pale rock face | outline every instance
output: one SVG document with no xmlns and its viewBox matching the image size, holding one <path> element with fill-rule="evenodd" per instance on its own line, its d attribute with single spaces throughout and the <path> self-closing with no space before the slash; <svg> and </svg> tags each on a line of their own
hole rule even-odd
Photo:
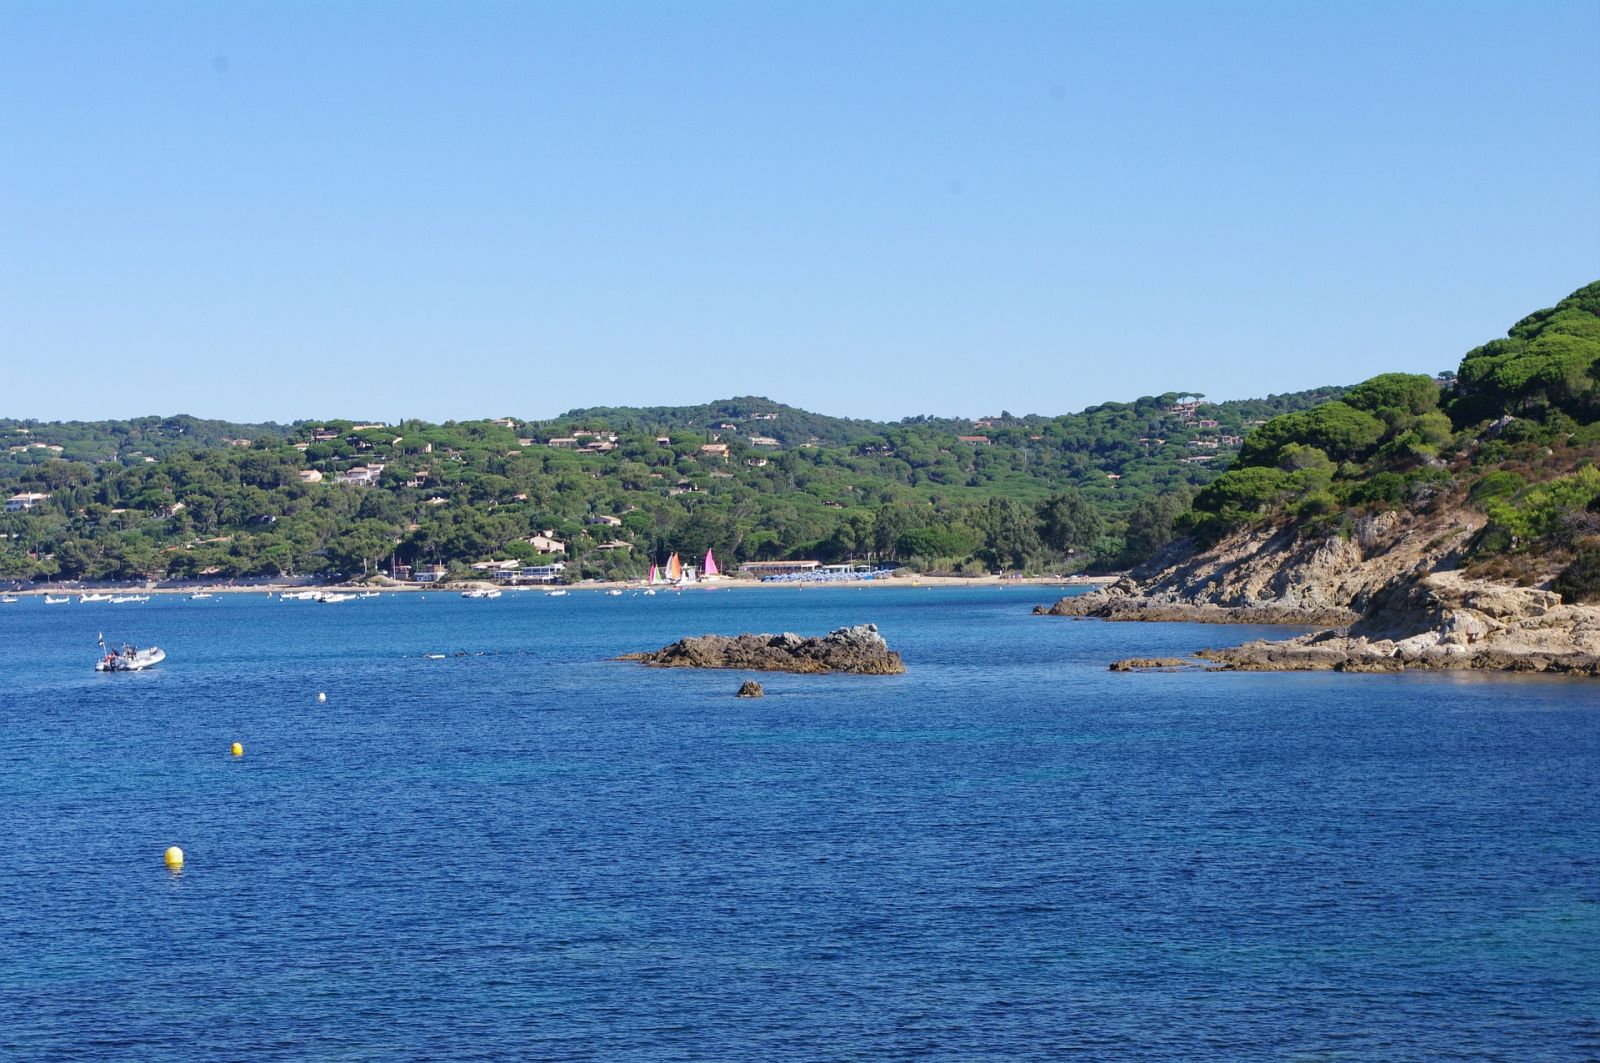
<svg viewBox="0 0 1600 1063">
<path fill-rule="evenodd" d="M 1218 622 L 1306 623 L 1332 628 L 1296 638 L 1204 652 L 1200 655 L 1227 668 L 1391 670 L 1404 667 L 1544 671 L 1600 675 L 1600 606 L 1566 606 L 1554 592 L 1468 579 L 1458 571 L 1461 549 L 1482 524 L 1481 514 L 1456 510 L 1432 516 L 1384 512 L 1361 519 L 1351 536 L 1309 535 L 1298 529 L 1255 528 L 1236 533 L 1203 553 L 1184 555 L 1181 545 L 1128 578 L 1100 591 L 1061 600 L 1044 613 L 1126 620 L 1192 620 Z"/>
</svg>

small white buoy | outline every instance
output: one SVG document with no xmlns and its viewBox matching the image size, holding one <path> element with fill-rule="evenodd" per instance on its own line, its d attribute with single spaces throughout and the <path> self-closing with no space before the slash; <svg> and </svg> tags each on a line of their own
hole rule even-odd
<svg viewBox="0 0 1600 1063">
<path fill-rule="evenodd" d="M 325 692 L 319 692 L 317 696 L 318 702 L 327 702 L 327 696 Z"/>
<path fill-rule="evenodd" d="M 177 846 L 171 846 L 165 850 L 164 857 L 164 861 L 167 867 L 174 870 L 181 868 L 184 862 L 184 854 L 182 849 Z"/>
</svg>

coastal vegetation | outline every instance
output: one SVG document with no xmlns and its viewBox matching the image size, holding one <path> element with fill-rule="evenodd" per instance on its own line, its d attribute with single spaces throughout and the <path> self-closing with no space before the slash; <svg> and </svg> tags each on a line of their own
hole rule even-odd
<svg viewBox="0 0 1600 1063">
<path fill-rule="evenodd" d="M 28 500 L 0 518 L 0 579 L 351 577 L 431 564 L 463 577 L 479 561 L 567 562 L 567 577 L 635 578 L 672 550 L 693 558 L 713 549 L 726 566 L 747 560 L 889 561 L 927 571 L 1073 571 L 1134 566 L 1164 552 L 1200 550 L 1255 527 L 1348 537 L 1385 512 L 1422 517 L 1461 510 L 1478 516 L 1462 561 L 1473 575 L 1535 583 L 1566 572 L 1556 587 L 1572 601 L 1593 600 L 1600 520 L 1600 282 L 1516 323 L 1505 336 L 1468 352 L 1453 374 L 1386 373 L 1357 385 L 1213 404 L 1179 391 L 1055 417 L 1002 413 L 969 421 L 921 415 L 890 424 L 830 417 L 751 396 L 691 407 L 580 409 L 547 421 L 330 422 L 242 425 L 184 417 L 64 423 L 0 420 L 0 487 Z"/>
<path fill-rule="evenodd" d="M 7 494 L 46 495 L 0 518 L 0 578 L 16 580 L 361 576 L 401 566 L 443 565 L 458 576 L 479 560 L 565 561 L 569 578 L 639 576 L 671 550 L 693 558 L 712 548 L 723 563 L 786 558 L 891 561 L 933 571 L 1071 571 L 1136 563 L 1167 543 L 1193 492 L 1215 479 L 1250 430 L 1278 415 L 1307 409 L 1342 393 L 1334 387 L 1255 400 L 1207 403 L 1198 395 L 1171 392 L 1057 417 L 1000 415 L 970 420 L 918 416 L 887 424 L 827 417 L 754 397 L 690 407 L 584 409 L 542 422 L 504 418 L 444 423 L 331 421 L 246 426 L 182 417 L 64 423 L 0 420 L 0 485 Z"/>
<path fill-rule="evenodd" d="M 1443 379 L 1391 372 L 1355 386 L 1333 401 L 1275 418 L 1248 436 L 1230 468 L 1199 491 L 1178 525 L 1204 547 L 1248 526 L 1289 522 L 1351 534 L 1364 517 L 1390 511 L 1422 516 L 1467 507 L 1487 518 L 1464 552 L 1465 568 L 1472 574 L 1532 583 L 1572 566 L 1559 585 L 1569 601 L 1593 599 L 1592 556 L 1600 538 L 1600 291 L 1599 281 L 1513 325 L 1506 337 L 1467 352 L 1457 372 Z"/>
</svg>

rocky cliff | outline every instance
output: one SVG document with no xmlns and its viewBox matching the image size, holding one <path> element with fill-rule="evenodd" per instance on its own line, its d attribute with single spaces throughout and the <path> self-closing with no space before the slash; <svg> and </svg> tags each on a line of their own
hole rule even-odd
<svg viewBox="0 0 1600 1063">
<path fill-rule="evenodd" d="M 901 674 L 906 670 L 900 655 L 889 648 L 874 623 L 839 629 L 823 637 L 805 637 L 792 633 L 777 634 L 707 635 L 683 639 L 657 651 L 624 655 L 618 659 L 635 660 L 654 667 L 714 668 L 803 673 Z"/>
<path fill-rule="evenodd" d="M 1109 587 L 1034 610 L 1038 613 L 1111 619 L 1308 625 L 1324 629 L 1283 641 L 1257 641 L 1233 648 L 1202 651 L 1198 656 L 1226 669 L 1388 671 L 1410 668 L 1561 672 L 1600 675 L 1600 606 L 1564 605 L 1554 592 L 1468 579 L 1458 569 L 1461 551 L 1483 519 L 1471 511 L 1452 509 L 1436 515 L 1388 512 L 1362 519 L 1352 536 L 1316 535 L 1300 526 L 1248 530 L 1197 554 L 1180 548 Z"/>
<path fill-rule="evenodd" d="M 1198 553 L 1182 542 L 1135 573 L 1101 590 L 1065 599 L 1035 612 L 1061 616 L 1092 616 L 1116 620 L 1177 620 L 1193 622 L 1292 624 L 1341 627 L 1357 620 L 1375 595 L 1398 579 L 1419 569 L 1453 566 L 1459 549 L 1483 521 L 1474 513 L 1455 510 L 1445 517 L 1423 517 L 1409 513 L 1385 512 L 1361 519 L 1352 534 L 1315 533 L 1301 526 L 1253 528 L 1229 537 L 1210 549 Z"/>
</svg>

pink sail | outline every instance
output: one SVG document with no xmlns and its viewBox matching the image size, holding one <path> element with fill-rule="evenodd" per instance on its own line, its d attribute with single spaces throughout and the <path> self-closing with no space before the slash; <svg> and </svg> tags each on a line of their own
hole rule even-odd
<svg viewBox="0 0 1600 1063">
<path fill-rule="evenodd" d="M 708 549 L 706 554 L 702 571 L 702 575 L 707 577 L 719 575 L 720 573 L 713 555 L 712 550 Z"/>
<path fill-rule="evenodd" d="M 651 563 L 648 578 L 648 583 L 653 585 L 661 582 L 660 576 L 658 568 L 654 562 Z"/>
</svg>

